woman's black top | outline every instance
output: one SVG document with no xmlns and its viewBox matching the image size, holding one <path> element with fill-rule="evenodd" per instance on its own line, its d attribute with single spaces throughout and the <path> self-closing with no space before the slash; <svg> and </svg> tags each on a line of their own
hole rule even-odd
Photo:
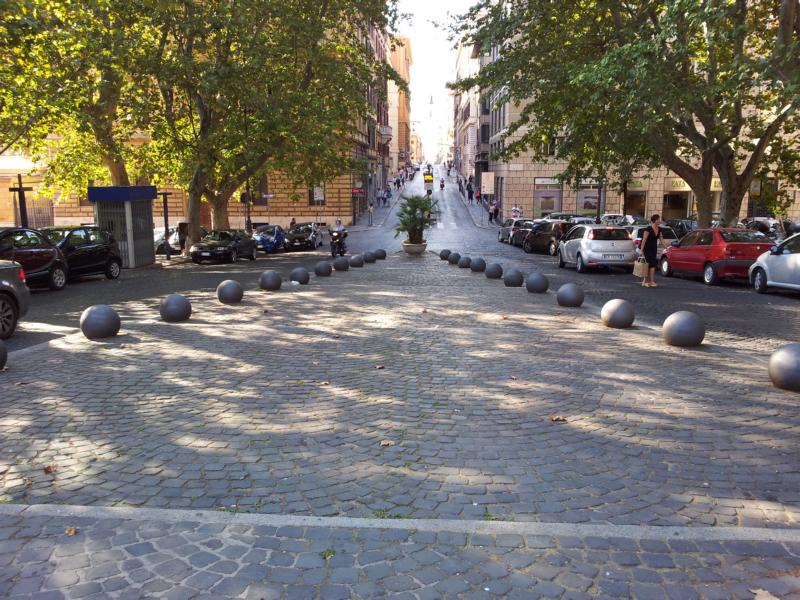
<svg viewBox="0 0 800 600">
<path fill-rule="evenodd" d="M 648 226 L 644 231 L 648 234 L 642 250 L 643 255 L 647 258 L 654 258 L 657 256 L 658 244 L 658 237 L 662 235 L 660 230 L 657 235 L 652 226 Z M 644 239 L 644 232 L 643 237 Z"/>
</svg>

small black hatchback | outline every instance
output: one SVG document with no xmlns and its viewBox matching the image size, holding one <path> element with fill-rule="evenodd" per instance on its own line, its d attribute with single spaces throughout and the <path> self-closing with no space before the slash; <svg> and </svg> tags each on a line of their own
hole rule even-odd
<svg viewBox="0 0 800 600">
<path fill-rule="evenodd" d="M 70 277 L 78 277 L 86 275 L 103 274 L 109 279 L 116 279 L 121 275 L 122 261 L 118 245 L 110 233 L 95 226 L 78 226 L 74 227 L 49 227 L 41 230 L 47 237 L 50 242 L 60 249 L 66 260 Z"/>
<path fill-rule="evenodd" d="M 66 285 L 67 281 L 68 267 L 61 251 L 53 244 L 47 238 L 41 231 L 17 227 L 0 228 L 0 259 L 14 261 L 22 265 L 27 277 L 28 284 L 32 287 L 38 285 L 47 285 L 53 290 L 62 290 Z"/>
</svg>

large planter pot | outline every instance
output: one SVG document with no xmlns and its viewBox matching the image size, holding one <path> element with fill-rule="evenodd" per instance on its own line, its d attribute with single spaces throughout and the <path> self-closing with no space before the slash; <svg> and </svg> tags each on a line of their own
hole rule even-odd
<svg viewBox="0 0 800 600">
<path fill-rule="evenodd" d="M 424 253 L 427 246 L 427 242 L 423 242 L 419 244 L 413 244 L 403 240 L 402 244 L 404 252 L 409 255 L 420 255 Z"/>
</svg>

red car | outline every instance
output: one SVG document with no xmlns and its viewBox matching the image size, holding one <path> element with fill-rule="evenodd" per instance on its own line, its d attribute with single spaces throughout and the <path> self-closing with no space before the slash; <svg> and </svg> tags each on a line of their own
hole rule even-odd
<svg viewBox="0 0 800 600">
<path fill-rule="evenodd" d="M 709 285 L 714 285 L 724 278 L 747 278 L 749 268 L 762 253 L 770 249 L 772 242 L 760 232 L 745 229 L 731 228 L 698 229 L 688 233 L 678 241 L 674 241 L 663 254 L 660 265 L 661 274 L 668 277 L 678 273 L 702 275 L 703 281 Z"/>
</svg>

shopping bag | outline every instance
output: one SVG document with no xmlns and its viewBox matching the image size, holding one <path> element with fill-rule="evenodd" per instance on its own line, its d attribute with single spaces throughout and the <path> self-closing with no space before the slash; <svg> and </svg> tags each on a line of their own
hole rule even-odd
<svg viewBox="0 0 800 600">
<path fill-rule="evenodd" d="M 634 267 L 633 274 L 637 277 L 647 277 L 649 270 L 649 266 L 647 260 L 643 257 L 639 257 L 636 261 Z"/>
</svg>

